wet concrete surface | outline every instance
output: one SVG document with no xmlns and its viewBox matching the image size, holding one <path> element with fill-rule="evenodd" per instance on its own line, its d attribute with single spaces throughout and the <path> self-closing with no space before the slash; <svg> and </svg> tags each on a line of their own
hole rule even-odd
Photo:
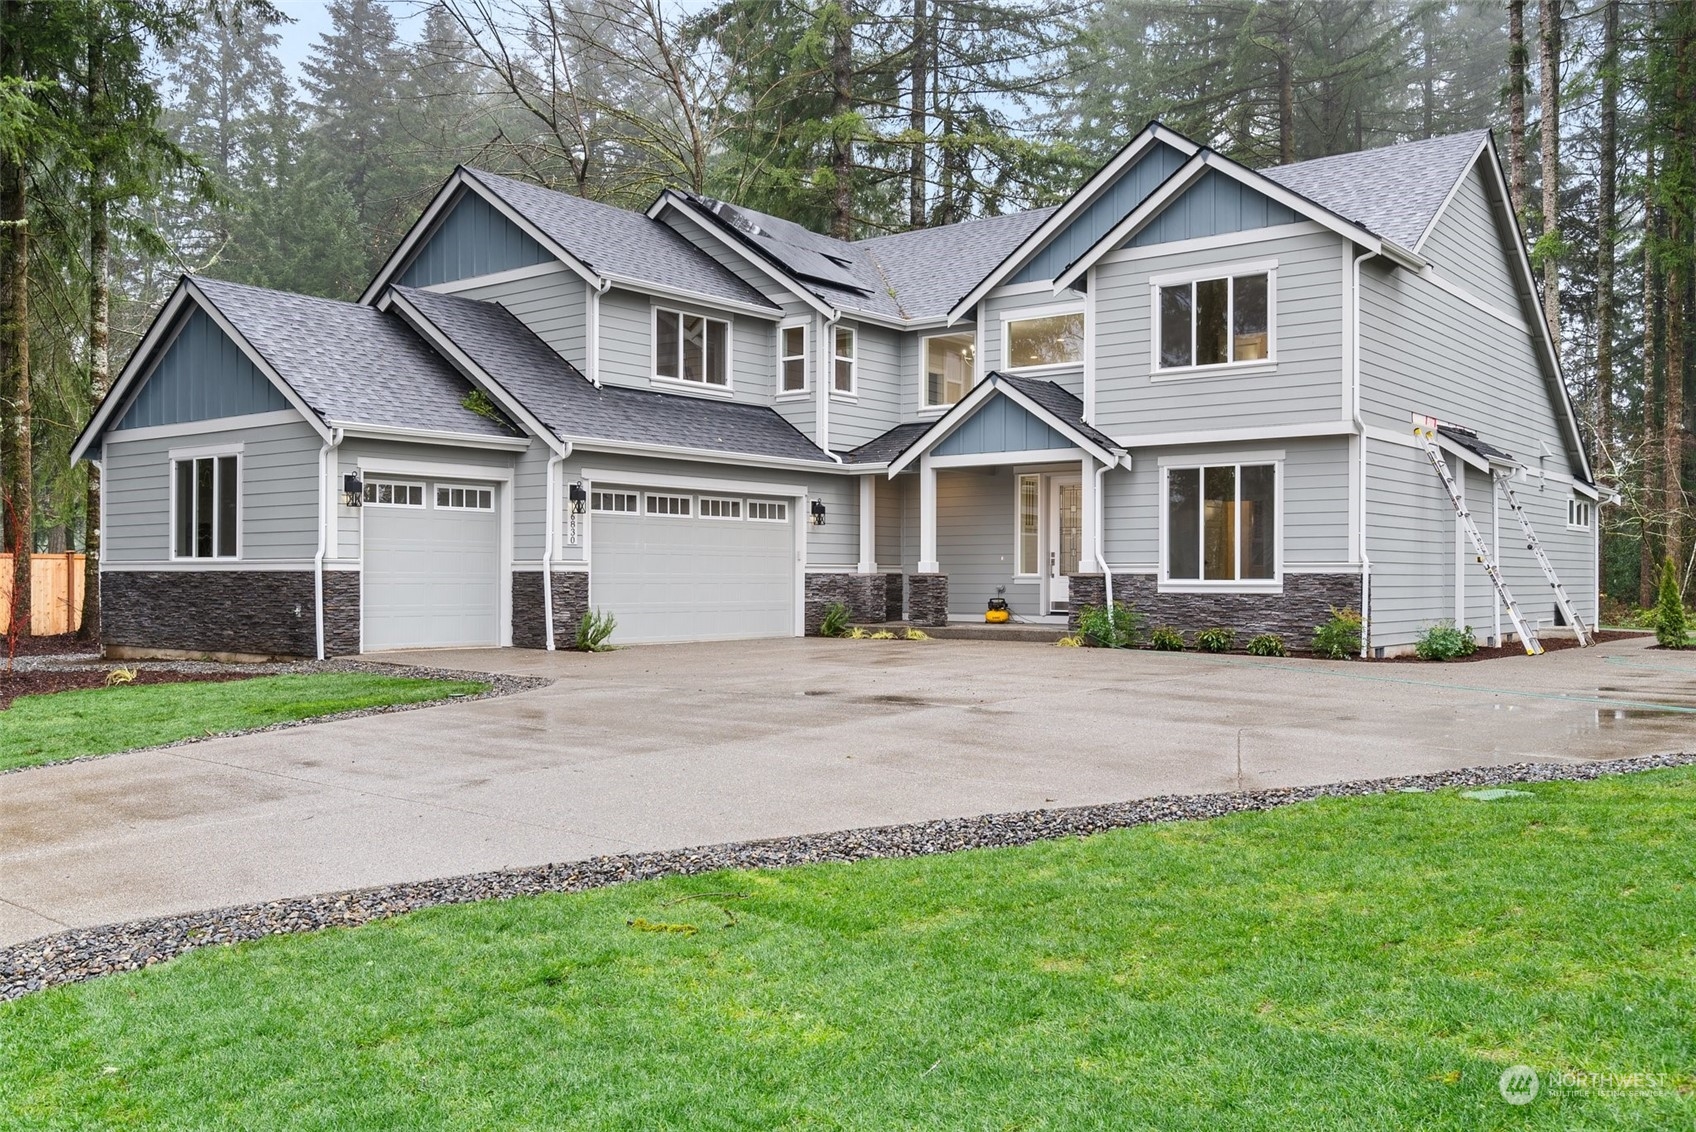
<svg viewBox="0 0 1696 1132">
<path fill-rule="evenodd" d="M 1001 642 L 791 640 L 635 648 L 598 656 L 506 650 L 390 654 L 384 660 L 555 677 L 553 686 L 511 697 L 224 739 L 0 776 L 0 944 L 111 921 L 501 867 L 907 821 L 1195 792 L 1301 785 L 1498 763 L 1603 759 L 1696 747 L 1696 657 L 1649 649 L 1647 640 L 1469 664 L 1427 666 L 1063 649 Z"/>
</svg>

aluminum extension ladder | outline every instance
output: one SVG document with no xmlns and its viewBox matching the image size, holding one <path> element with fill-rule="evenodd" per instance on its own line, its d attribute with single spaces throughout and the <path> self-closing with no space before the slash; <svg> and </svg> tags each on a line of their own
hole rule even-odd
<svg viewBox="0 0 1696 1132">
<path fill-rule="evenodd" d="M 1518 520 L 1528 548 L 1532 552 L 1550 585 L 1557 604 L 1565 620 L 1574 630 L 1579 647 L 1586 647 L 1592 642 L 1584 628 L 1581 618 L 1572 604 L 1551 562 L 1536 535 L 1525 509 L 1512 489 L 1508 475 L 1500 470 L 1492 470 L 1492 477 L 1496 485 L 1500 489 Z"/>
<path fill-rule="evenodd" d="M 1421 442 L 1428 459 L 1445 487 L 1458 517 L 1474 548 L 1479 563 L 1483 566 L 1512 622 L 1528 655 L 1538 655 L 1544 651 L 1535 631 L 1525 620 L 1465 503 L 1463 495 L 1435 442 L 1435 429 L 1415 425 L 1415 434 Z"/>
</svg>

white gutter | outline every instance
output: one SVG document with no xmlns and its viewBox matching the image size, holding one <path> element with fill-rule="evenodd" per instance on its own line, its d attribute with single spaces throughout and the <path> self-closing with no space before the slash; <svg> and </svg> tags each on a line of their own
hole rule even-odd
<svg viewBox="0 0 1696 1132">
<path fill-rule="evenodd" d="M 316 660 L 325 660 L 324 595 L 324 562 L 328 547 L 330 525 L 334 516 L 333 497 L 333 479 L 329 473 L 329 456 L 332 451 L 339 448 L 343 435 L 341 428 L 335 428 L 321 446 L 318 459 L 319 481 L 319 514 L 317 546 L 314 559 Z"/>
<path fill-rule="evenodd" d="M 552 586 L 552 570 L 558 534 L 558 515 L 560 504 L 558 485 L 558 470 L 572 453 L 572 443 L 566 442 L 564 453 L 550 453 L 546 472 L 545 491 L 546 518 L 545 523 L 545 544 L 542 562 L 543 602 L 545 622 L 545 650 L 556 651 L 556 640 L 553 611 Z"/>
<path fill-rule="evenodd" d="M 1362 625 L 1360 658 L 1368 658 L 1370 643 L 1370 605 L 1371 563 L 1367 548 L 1367 436 L 1362 411 L 1361 372 L 1361 263 L 1375 254 L 1369 250 L 1354 258 L 1352 266 L 1352 288 L 1353 316 L 1351 324 L 1352 402 L 1352 420 L 1359 440 L 1360 511 L 1358 522 L 1359 551 L 1361 564 L 1361 609 Z"/>
</svg>

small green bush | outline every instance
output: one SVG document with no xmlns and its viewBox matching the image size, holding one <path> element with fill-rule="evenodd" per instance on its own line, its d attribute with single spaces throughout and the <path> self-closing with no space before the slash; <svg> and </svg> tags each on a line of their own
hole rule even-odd
<svg viewBox="0 0 1696 1132">
<path fill-rule="evenodd" d="M 1681 649 L 1687 646 L 1688 621 L 1681 597 L 1676 564 L 1669 555 L 1663 565 L 1656 608 L 1655 625 L 1656 639 L 1662 647 L 1670 649 Z"/>
<path fill-rule="evenodd" d="M 1092 647 L 1123 648 L 1135 647 L 1144 619 L 1119 601 L 1113 601 L 1111 608 L 1111 617 L 1107 606 L 1086 605 L 1080 608 L 1078 618 L 1078 631 Z"/>
<path fill-rule="evenodd" d="M 1444 661 L 1472 655 L 1478 647 L 1471 627 L 1455 627 L 1452 622 L 1440 622 L 1425 629 L 1420 635 L 1415 646 L 1416 655 L 1425 660 Z"/>
<path fill-rule="evenodd" d="M 614 647 L 607 643 L 616 626 L 616 618 L 609 612 L 586 610 L 577 625 L 575 636 L 575 647 L 581 651 L 596 652 L 609 651 Z"/>
<path fill-rule="evenodd" d="M 1289 655 L 1284 640 L 1280 635 L 1273 633 L 1262 633 L 1254 636 L 1249 640 L 1246 646 L 1246 651 L 1251 655 L 1263 657 L 1285 657 Z"/>
<path fill-rule="evenodd" d="M 843 602 L 831 602 L 824 610 L 819 631 L 821 636 L 833 638 L 844 637 L 849 630 L 850 610 Z"/>
<path fill-rule="evenodd" d="M 1360 652 L 1363 627 L 1363 621 L 1360 613 L 1353 609 L 1332 607 L 1327 621 L 1315 628 L 1312 643 L 1312 650 L 1317 657 L 1329 659 L 1346 659 L 1357 656 Z"/>
<path fill-rule="evenodd" d="M 1159 651 L 1182 651 L 1186 645 L 1182 632 L 1169 626 L 1163 626 L 1155 629 L 1151 632 L 1150 642 L 1152 649 Z"/>
<path fill-rule="evenodd" d="M 1195 641 L 1198 648 L 1208 653 L 1228 653 L 1234 645 L 1237 634 L 1235 630 L 1227 627 L 1214 627 L 1199 631 L 1195 636 Z"/>
</svg>

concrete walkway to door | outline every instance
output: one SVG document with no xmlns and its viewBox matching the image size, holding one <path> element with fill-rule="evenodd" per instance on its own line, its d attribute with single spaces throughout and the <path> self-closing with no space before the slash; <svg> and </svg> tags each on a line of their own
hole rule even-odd
<svg viewBox="0 0 1696 1132">
<path fill-rule="evenodd" d="M 554 676 L 553 686 L 510 697 L 330 723 L 36 769 L 0 777 L 0 943 L 119 920 L 586 856 L 1166 794 L 1312 784 L 1508 762 L 1589 760 L 1696 748 L 1696 657 L 1650 650 L 1639 640 L 1527 658 L 1449 665 L 1309 661 L 1085 650 L 975 641 L 861 642 L 810 639 L 633 648 L 600 656 L 503 650 L 389 655 L 384 660 Z"/>
</svg>

